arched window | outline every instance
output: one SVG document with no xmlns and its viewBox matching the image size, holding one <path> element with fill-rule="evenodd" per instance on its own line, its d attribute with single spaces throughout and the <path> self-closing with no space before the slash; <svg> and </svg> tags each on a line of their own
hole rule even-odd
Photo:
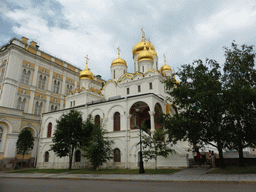
<svg viewBox="0 0 256 192">
<path fill-rule="evenodd" d="M 32 72 L 29 71 L 26 73 L 25 82 L 23 83 L 28 84 L 29 84 L 30 77 L 30 73 Z"/>
<path fill-rule="evenodd" d="M 1 146 L 1 143 L 3 139 L 3 128 L 2 127 L 0 127 L 0 146 Z M 0 147 L 0 148 L 2 148 Z"/>
<path fill-rule="evenodd" d="M 5 68 L 2 68 L 1 72 L 0 81 L 1 82 L 2 81 L 4 76 Z"/>
<path fill-rule="evenodd" d="M 48 125 L 47 133 L 47 137 L 51 137 L 52 128 L 52 124 L 51 121 Z"/>
<path fill-rule="evenodd" d="M 97 115 L 95 117 L 95 125 L 100 125 L 100 117 L 101 116 Z"/>
<path fill-rule="evenodd" d="M 22 75 L 21 82 L 24 83 L 25 83 L 26 75 L 26 70 L 24 69 L 22 73 Z"/>
<path fill-rule="evenodd" d="M 45 89 L 46 77 L 47 76 L 40 75 L 39 79 L 39 83 L 38 87 L 42 89 Z"/>
<path fill-rule="evenodd" d="M 17 109 L 21 109 L 22 102 L 22 98 L 20 96 L 18 99 L 17 105 Z"/>
<path fill-rule="evenodd" d="M 117 148 L 115 149 L 114 150 L 114 162 L 121 162 L 121 154 L 119 149 Z"/>
<path fill-rule="evenodd" d="M 115 78 L 115 71 L 114 69 L 113 74 L 114 80 Z"/>
<path fill-rule="evenodd" d="M 57 111 L 57 107 L 58 108 L 56 105 L 54 110 Z"/>
<path fill-rule="evenodd" d="M 51 106 L 51 112 L 55 111 L 54 110 L 54 106 L 52 104 Z"/>
<path fill-rule="evenodd" d="M 24 110 L 25 109 L 26 99 L 27 98 L 24 98 L 21 106 L 21 110 Z"/>
<path fill-rule="evenodd" d="M 49 162 L 49 152 L 47 150 L 45 153 L 45 162 Z"/>
<path fill-rule="evenodd" d="M 114 126 L 113 124 L 114 127 L 114 131 L 120 131 L 120 113 L 118 112 L 117 111 L 114 115 Z"/>
<path fill-rule="evenodd" d="M 58 95 L 60 87 L 60 82 L 58 80 L 56 87 L 56 92 Z"/>
<path fill-rule="evenodd" d="M 75 162 L 81 162 L 81 154 L 80 150 L 77 150 L 75 153 Z"/>
<path fill-rule="evenodd" d="M 37 101 L 35 105 L 35 109 L 34 114 L 36 115 L 40 115 L 42 113 L 43 103 L 38 101 Z"/>
</svg>

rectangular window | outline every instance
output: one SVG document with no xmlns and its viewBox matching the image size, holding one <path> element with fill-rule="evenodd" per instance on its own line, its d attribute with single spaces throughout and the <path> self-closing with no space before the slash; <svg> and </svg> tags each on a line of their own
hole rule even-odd
<svg viewBox="0 0 256 192">
<path fill-rule="evenodd" d="M 153 86 L 151 81 L 149 84 L 149 89 L 153 89 Z"/>
<path fill-rule="evenodd" d="M 127 95 L 130 94 L 129 88 L 127 88 Z"/>
<path fill-rule="evenodd" d="M 138 92 L 141 92 L 141 87 L 142 86 L 138 85 Z"/>
</svg>

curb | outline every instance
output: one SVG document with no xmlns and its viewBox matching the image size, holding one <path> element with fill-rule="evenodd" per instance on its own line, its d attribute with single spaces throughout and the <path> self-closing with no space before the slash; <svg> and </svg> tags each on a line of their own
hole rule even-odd
<svg viewBox="0 0 256 192">
<path fill-rule="evenodd" d="M 171 182 L 190 183 L 218 183 L 225 184 L 223 183 L 230 184 L 246 184 L 255 185 L 256 183 L 256 181 L 222 181 L 204 180 L 149 180 L 135 179 L 137 180 L 129 179 L 116 179 L 98 178 L 86 178 L 80 177 L 82 178 L 74 177 L 75 178 L 69 177 L 31 177 L 33 176 L 25 177 L 16 177 L 10 176 L 12 177 L 6 176 L 0 176 L 0 178 L 19 179 L 49 179 L 68 180 L 96 180 L 115 181 L 119 181 L 138 182 Z"/>
</svg>

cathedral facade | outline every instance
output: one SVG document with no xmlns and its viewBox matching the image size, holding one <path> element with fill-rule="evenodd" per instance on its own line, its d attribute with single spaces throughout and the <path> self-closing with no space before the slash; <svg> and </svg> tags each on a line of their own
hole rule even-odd
<svg viewBox="0 0 256 192">
<path fill-rule="evenodd" d="M 133 47 L 132 51 L 134 62 L 134 72 L 128 72 L 127 62 L 120 57 L 120 49 L 117 58 L 113 60 L 110 66 L 111 79 L 100 84 L 88 67 L 88 57 L 85 69 L 79 73 L 80 87 L 69 92 L 65 99 L 66 104 L 64 109 L 52 112 L 43 113 L 38 154 L 38 159 L 37 168 L 67 168 L 69 159 L 66 157 L 58 158 L 51 149 L 53 134 L 56 128 L 56 119 L 59 119 L 63 113 L 68 113 L 70 109 L 75 109 L 81 112 L 85 121 L 90 114 L 95 124 L 100 123 L 107 132 L 108 138 L 114 141 L 113 147 L 113 154 L 114 158 L 104 165 L 104 167 L 113 168 L 138 168 L 139 156 L 139 127 L 145 124 L 153 135 L 155 130 L 160 127 L 157 121 L 157 115 L 161 112 L 175 114 L 177 111 L 168 98 L 169 96 L 166 91 L 164 81 L 167 78 L 172 75 L 172 70 L 170 66 L 166 64 L 166 59 L 163 66 L 159 69 L 158 64 L 158 56 L 152 43 L 146 40 L 143 33 L 142 40 Z M 171 154 L 166 158 L 158 157 L 158 167 L 166 168 L 169 167 L 188 167 L 188 143 L 179 142 L 177 145 L 168 146 L 175 150 L 175 154 Z M 72 166 L 75 168 L 81 168 L 89 166 L 89 162 L 82 156 L 83 152 L 81 149 L 76 149 L 74 153 L 74 161 Z M 154 168 L 154 161 L 149 161 L 144 164 L 146 168 Z"/>
</svg>

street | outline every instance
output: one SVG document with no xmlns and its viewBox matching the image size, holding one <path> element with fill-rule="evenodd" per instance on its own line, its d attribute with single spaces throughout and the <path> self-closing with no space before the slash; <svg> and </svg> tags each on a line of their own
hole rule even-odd
<svg viewBox="0 0 256 192">
<path fill-rule="evenodd" d="M 5 178 L 0 178 L 0 192 L 52 192 L 65 192 L 69 191 L 76 192 L 80 192 L 84 191 L 89 192 L 96 191 L 117 192 L 128 192 L 137 191 L 141 192 L 158 191 L 171 191 L 175 192 L 186 191 L 196 192 L 200 191 L 209 192 L 217 191 L 234 192 L 240 192 L 244 191 L 249 192 L 256 192 L 256 185 L 250 184 L 237 184 L 213 183 L 177 182 L 144 182 L 140 181 L 136 182 L 132 181 L 117 181 L 95 180 L 81 180 L 59 179 L 27 179 Z"/>
</svg>

